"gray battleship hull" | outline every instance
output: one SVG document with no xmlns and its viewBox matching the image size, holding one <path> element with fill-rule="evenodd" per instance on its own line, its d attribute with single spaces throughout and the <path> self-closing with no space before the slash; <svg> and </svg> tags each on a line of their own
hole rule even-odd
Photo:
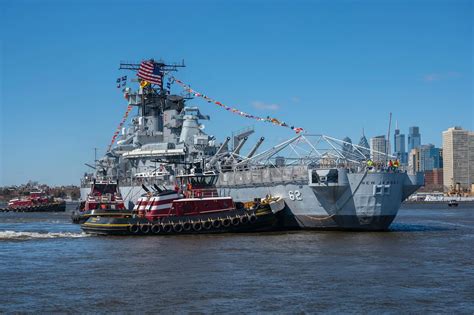
<svg viewBox="0 0 474 315">
<path fill-rule="evenodd" d="M 239 184 L 237 179 L 238 175 L 233 174 L 233 180 L 219 180 L 218 185 L 220 195 L 229 195 L 236 201 L 246 202 L 269 195 L 283 198 L 285 202 L 285 208 L 280 214 L 280 221 L 283 228 L 296 229 L 329 229 L 352 230 L 386 230 L 395 218 L 403 201 L 421 185 L 423 180 L 420 176 L 410 175 L 403 173 L 347 173 L 340 170 L 337 184 L 327 183 L 312 183 L 308 180 L 308 176 L 291 181 L 283 181 L 279 183 L 274 179 L 270 182 L 264 183 L 259 178 L 258 183 L 245 182 L 245 184 Z M 130 208 L 143 192 L 141 186 L 124 186 L 120 188 L 126 203 Z M 88 188 L 81 188 L 81 194 L 83 198 L 88 194 Z M 239 175 L 245 177 L 244 173 Z"/>
<path fill-rule="evenodd" d="M 270 195 L 284 198 L 286 206 L 282 214 L 281 221 L 285 228 L 320 229 L 386 230 L 396 216 L 403 200 L 420 187 L 420 177 L 408 175 L 404 173 L 360 173 L 358 174 L 347 174 L 348 181 L 342 185 L 314 185 L 302 182 L 276 184 L 269 184 L 268 186 L 232 187 L 225 188 L 225 193 L 231 196 L 237 201 L 251 200 L 256 196 L 263 196 Z"/>
</svg>

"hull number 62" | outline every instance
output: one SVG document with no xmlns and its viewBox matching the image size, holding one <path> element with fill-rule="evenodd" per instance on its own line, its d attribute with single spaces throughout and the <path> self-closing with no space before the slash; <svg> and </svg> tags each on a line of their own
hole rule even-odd
<svg viewBox="0 0 474 315">
<path fill-rule="evenodd" d="M 296 200 L 301 201 L 302 199 L 302 195 L 300 191 L 298 190 L 294 190 L 296 191 L 289 191 L 288 194 L 289 195 L 289 199 L 293 201 Z"/>
</svg>

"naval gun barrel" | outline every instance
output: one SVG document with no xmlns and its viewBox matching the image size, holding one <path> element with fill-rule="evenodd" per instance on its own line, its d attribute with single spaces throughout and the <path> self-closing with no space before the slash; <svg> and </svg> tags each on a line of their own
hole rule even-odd
<svg viewBox="0 0 474 315">
<path fill-rule="evenodd" d="M 257 142 L 253 148 L 252 148 L 247 157 L 247 159 L 250 158 L 255 154 L 259 147 L 261 145 L 265 138 L 263 137 L 261 137 Z"/>
<path fill-rule="evenodd" d="M 229 137 L 228 136 L 219 148 L 215 154 L 208 163 L 207 166 L 211 166 L 215 164 L 217 162 L 218 156 L 218 155 L 222 153 L 227 146 L 231 138 Z"/>
<path fill-rule="evenodd" d="M 164 190 L 162 189 L 155 184 L 153 184 L 154 187 L 157 192 L 160 193 Z"/>
<path fill-rule="evenodd" d="M 228 136 L 222 144 L 217 151 L 215 155 L 219 155 L 227 146 L 227 145 L 231 138 L 229 137 Z"/>
<path fill-rule="evenodd" d="M 243 146 L 248 139 L 248 137 L 244 137 L 244 138 L 240 140 L 237 146 L 232 153 L 232 155 L 237 154 L 239 154 L 240 151 Z"/>
<path fill-rule="evenodd" d="M 142 183 L 142 188 L 148 193 L 150 193 L 150 190 L 143 184 Z"/>
</svg>

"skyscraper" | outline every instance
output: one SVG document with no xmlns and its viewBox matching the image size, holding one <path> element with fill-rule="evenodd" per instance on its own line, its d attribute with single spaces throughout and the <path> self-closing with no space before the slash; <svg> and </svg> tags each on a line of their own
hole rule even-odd
<svg viewBox="0 0 474 315">
<path fill-rule="evenodd" d="M 415 126 L 413 126 L 409 128 L 408 141 L 408 152 L 411 152 L 411 150 L 420 146 L 421 144 L 421 135 L 419 132 L 419 127 Z"/>
<path fill-rule="evenodd" d="M 445 190 L 449 190 L 453 186 L 459 183 L 461 189 L 471 190 L 474 182 L 474 131 L 463 130 L 461 127 L 452 127 L 442 133 L 443 137 L 443 185 Z"/>
<path fill-rule="evenodd" d="M 390 146 L 388 141 L 385 136 L 386 135 L 380 135 L 382 136 L 378 136 L 371 138 L 371 157 L 374 162 L 386 162 L 387 158 L 385 154 L 390 154 L 389 146 L 390 148 Z"/>
<path fill-rule="evenodd" d="M 364 155 L 367 160 L 368 159 L 370 158 L 370 147 L 367 138 L 365 137 L 364 130 L 358 144 L 361 148 L 360 150 Z"/>
<path fill-rule="evenodd" d="M 441 149 L 440 148 L 436 148 L 433 144 L 425 144 L 427 145 L 422 145 L 418 148 L 416 149 L 420 151 L 420 171 L 425 172 L 423 171 L 431 170 L 439 168 L 442 168 L 442 158 L 440 157 L 440 153 Z"/>
<path fill-rule="evenodd" d="M 400 162 L 401 164 L 406 165 L 407 163 L 407 159 L 408 155 L 406 151 L 405 140 L 405 135 L 400 133 L 400 130 L 398 129 L 398 125 L 397 123 L 397 128 L 395 129 L 394 140 L 394 154 Z"/>
<path fill-rule="evenodd" d="M 431 171 L 435 169 L 439 169 L 443 168 L 443 160 L 441 155 L 442 149 L 436 147 L 432 144 L 426 144 L 413 149 L 410 151 L 408 161 L 408 171 L 413 174 L 417 172 L 422 172 Z"/>
</svg>

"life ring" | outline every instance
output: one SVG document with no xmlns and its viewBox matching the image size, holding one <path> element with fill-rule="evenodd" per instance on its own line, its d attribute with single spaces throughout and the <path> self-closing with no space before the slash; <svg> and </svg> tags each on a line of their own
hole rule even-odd
<svg viewBox="0 0 474 315">
<path fill-rule="evenodd" d="M 249 220 L 248 216 L 244 215 L 240 217 L 240 223 L 245 224 L 247 224 Z"/>
<path fill-rule="evenodd" d="M 160 224 L 154 224 L 153 226 L 152 224 L 151 231 L 154 234 L 159 234 L 161 232 L 162 228 Z"/>
<path fill-rule="evenodd" d="M 163 225 L 163 230 L 165 233 L 169 233 L 172 232 L 173 228 L 173 227 L 171 223 L 167 223 Z"/>
<path fill-rule="evenodd" d="M 212 224 L 213 228 L 216 228 L 217 229 L 221 227 L 221 221 L 219 218 L 214 220 L 213 219 Z"/>
<path fill-rule="evenodd" d="M 202 227 L 202 223 L 199 221 L 195 222 L 192 225 L 194 231 L 201 231 Z"/>
<path fill-rule="evenodd" d="M 186 231 L 190 231 L 192 228 L 193 227 L 191 222 L 187 221 L 183 223 L 183 230 Z"/>
<path fill-rule="evenodd" d="M 207 230 L 209 230 L 212 226 L 212 222 L 209 220 L 205 220 L 207 221 L 202 222 L 202 227 Z"/>
<path fill-rule="evenodd" d="M 228 218 L 223 218 L 222 220 L 221 218 L 221 223 L 223 227 L 229 227 L 231 224 L 231 220 Z"/>
<path fill-rule="evenodd" d="M 140 226 L 140 229 L 143 234 L 148 234 L 150 231 L 150 225 L 148 224 L 144 224 Z"/>
<path fill-rule="evenodd" d="M 181 223 L 177 222 L 179 223 L 174 224 L 173 226 L 173 230 L 178 233 L 182 232 L 183 231 L 183 227 Z"/>
<path fill-rule="evenodd" d="M 249 222 L 252 224 L 256 222 L 257 221 L 257 217 L 253 212 L 249 217 Z"/>
<path fill-rule="evenodd" d="M 131 233 L 136 234 L 140 231 L 140 228 L 138 224 L 131 224 L 129 228 Z"/>
<path fill-rule="evenodd" d="M 233 217 L 231 220 L 231 224 L 234 226 L 235 226 L 239 225 L 240 221 L 240 220 L 239 216 L 235 216 L 237 217 Z"/>
</svg>

